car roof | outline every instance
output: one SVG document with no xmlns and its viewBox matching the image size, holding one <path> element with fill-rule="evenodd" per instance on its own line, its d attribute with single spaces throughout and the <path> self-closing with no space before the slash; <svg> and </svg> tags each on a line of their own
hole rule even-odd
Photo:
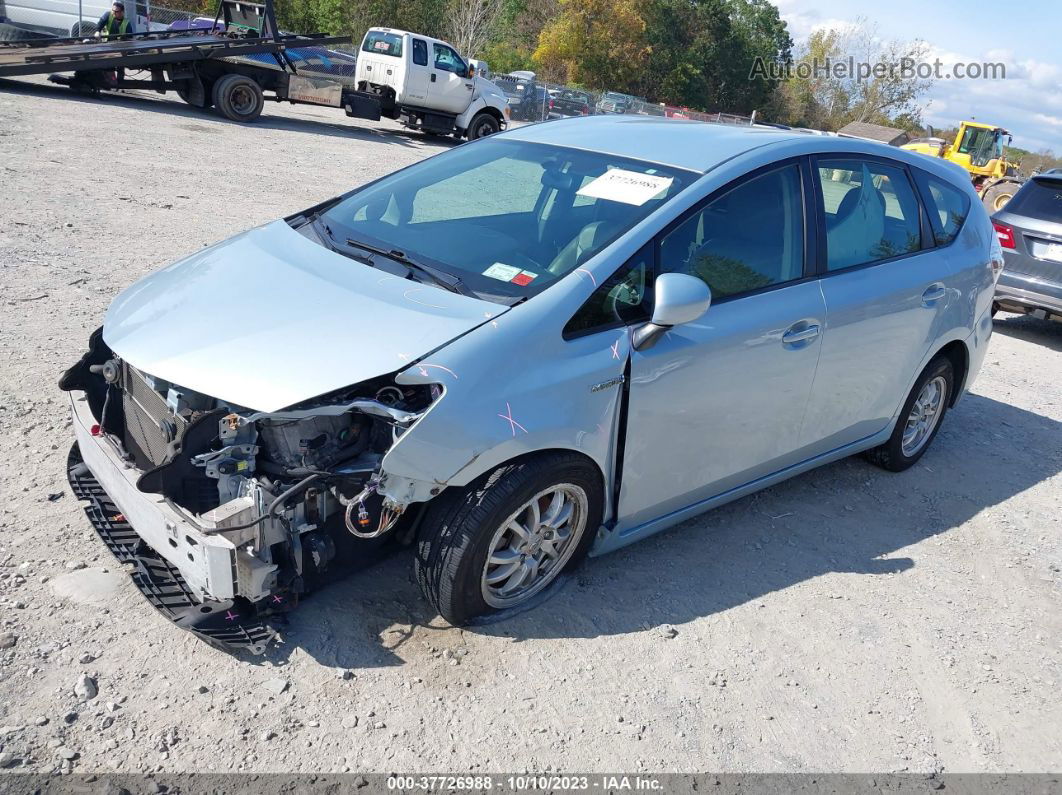
<svg viewBox="0 0 1062 795">
<path fill-rule="evenodd" d="M 599 152 L 672 166 L 704 173 L 723 161 L 765 144 L 805 137 L 803 134 L 777 130 L 652 117 L 599 115 L 524 126 L 507 131 L 504 137 Z"/>
<path fill-rule="evenodd" d="M 872 141 L 766 127 L 717 123 L 639 115 L 596 115 L 563 119 L 511 128 L 501 135 L 509 138 L 598 152 L 705 173 L 733 158 L 768 145 L 780 149 L 779 158 L 818 153 L 828 153 L 877 156 L 906 163 L 960 186 L 970 186 L 969 176 L 961 167 L 951 162 Z"/>
</svg>

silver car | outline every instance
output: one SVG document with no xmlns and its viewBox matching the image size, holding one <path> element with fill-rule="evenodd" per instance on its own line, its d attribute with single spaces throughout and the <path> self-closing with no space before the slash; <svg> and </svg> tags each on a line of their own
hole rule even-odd
<svg viewBox="0 0 1062 795">
<path fill-rule="evenodd" d="M 238 235 L 138 281 L 115 299 L 84 357 L 60 381 L 71 392 L 76 436 L 69 477 L 98 531 L 118 557 L 136 563 L 138 585 L 168 616 L 214 642 L 260 650 L 271 633 L 263 619 L 393 543 L 412 546 L 417 577 L 433 606 L 454 625 L 527 604 L 585 556 L 617 549 L 714 507 L 826 463 L 861 452 L 889 471 L 906 470 L 924 454 L 946 413 L 977 375 L 990 337 L 992 296 L 1002 259 L 990 221 L 962 171 L 928 158 L 861 140 L 612 115 L 526 127 L 452 149 L 283 220 Z"/>
<path fill-rule="evenodd" d="M 1062 172 L 1036 175 L 1024 185 L 1004 208 L 993 216 L 993 224 L 1004 254 L 1005 266 L 996 288 L 996 306 L 1007 311 L 1029 314 L 1044 319 L 1062 320 Z"/>
</svg>

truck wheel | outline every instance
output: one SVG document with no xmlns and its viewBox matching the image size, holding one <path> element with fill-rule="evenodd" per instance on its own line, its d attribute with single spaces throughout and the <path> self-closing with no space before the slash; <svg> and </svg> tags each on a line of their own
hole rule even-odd
<svg viewBox="0 0 1062 795">
<path fill-rule="evenodd" d="M 243 75 L 231 74 L 222 77 L 213 85 L 213 102 L 225 117 L 236 122 L 252 122 L 260 116 L 264 106 L 264 96 L 261 88 L 256 81 Z"/>
<path fill-rule="evenodd" d="M 75 23 L 71 28 L 70 35 L 74 38 L 88 38 L 93 36 L 97 31 L 97 27 L 95 23 L 90 21 L 80 21 Z"/>
<path fill-rule="evenodd" d="M 430 503 L 418 540 L 414 568 L 423 593 L 444 619 L 456 626 L 481 615 L 523 605 L 550 585 L 562 571 L 577 564 L 586 553 L 600 524 L 603 504 L 601 478 L 595 466 L 583 457 L 572 453 L 558 453 L 526 459 L 497 468 L 488 478 L 465 489 L 451 489 Z"/>
<path fill-rule="evenodd" d="M 203 109 L 208 109 L 213 106 L 213 84 L 205 80 L 203 82 Z M 175 90 L 181 100 L 194 107 L 201 107 L 191 101 L 191 94 L 187 86 L 187 82 Z"/>
<path fill-rule="evenodd" d="M 494 134 L 500 131 L 500 125 L 498 121 L 491 113 L 483 111 L 477 114 L 472 120 L 468 128 L 467 134 L 468 140 L 473 140 Z"/>
<path fill-rule="evenodd" d="M 991 215 L 1000 210 L 1006 205 L 1016 192 L 1017 187 L 1015 183 L 1005 182 L 991 186 L 983 195 L 982 200 L 984 205 L 989 214 Z"/>
</svg>

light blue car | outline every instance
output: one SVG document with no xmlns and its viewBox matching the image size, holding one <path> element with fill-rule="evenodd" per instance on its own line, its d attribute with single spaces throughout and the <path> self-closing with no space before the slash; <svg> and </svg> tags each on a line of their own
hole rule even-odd
<svg viewBox="0 0 1062 795">
<path fill-rule="evenodd" d="M 111 549 L 155 572 L 151 586 L 187 594 L 168 614 L 217 643 L 262 645 L 261 619 L 388 542 L 411 545 L 423 592 L 446 620 L 456 624 L 527 603 L 586 555 L 611 551 L 729 501 L 856 452 L 891 471 L 905 470 L 920 458 L 981 365 L 990 336 L 992 296 L 1003 258 L 991 225 L 964 172 L 929 158 L 861 140 L 648 118 L 604 116 L 529 126 L 449 150 L 296 215 L 247 232 L 150 275 L 118 295 L 86 356 L 61 379 L 72 398 L 77 438 L 70 479 Z"/>
</svg>

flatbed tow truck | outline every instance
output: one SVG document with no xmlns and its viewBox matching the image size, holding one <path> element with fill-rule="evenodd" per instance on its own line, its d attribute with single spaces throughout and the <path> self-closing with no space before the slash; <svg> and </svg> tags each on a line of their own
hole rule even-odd
<svg viewBox="0 0 1062 795">
<path fill-rule="evenodd" d="M 358 97 L 346 77 L 334 75 L 326 54 L 328 46 L 352 44 L 350 37 L 282 34 L 276 24 L 272 0 L 263 5 L 229 0 L 220 1 L 214 24 L 210 29 L 134 33 L 115 39 L 85 40 L 77 38 L 41 39 L 0 43 L 0 78 L 71 71 L 72 75 L 52 74 L 53 81 L 87 93 L 121 89 L 137 89 L 176 93 L 193 107 L 206 108 L 215 105 L 222 114 L 233 121 L 251 122 L 261 114 L 268 90 L 274 100 L 346 107 L 349 114 L 378 121 L 378 108 L 366 97 Z M 148 78 L 127 78 L 128 72 L 147 73 Z"/>
<path fill-rule="evenodd" d="M 111 39 L 49 38 L 0 43 L 0 79 L 46 73 L 52 81 L 84 93 L 129 89 L 177 93 L 186 103 L 204 110 L 215 105 L 220 113 L 234 122 L 252 122 L 261 115 L 266 99 L 341 108 L 351 117 L 377 121 L 383 116 L 398 119 L 407 126 L 429 132 L 474 138 L 497 131 L 508 122 L 504 97 L 486 81 L 471 75 L 450 75 L 468 83 L 464 109 L 450 103 L 432 108 L 431 102 L 397 105 L 393 92 L 384 92 L 364 79 L 359 83 L 348 58 L 338 59 L 329 46 L 352 45 L 350 36 L 296 35 L 279 31 L 272 0 L 260 4 L 231 0 L 220 0 L 213 25 L 204 28 L 134 33 Z"/>
</svg>

